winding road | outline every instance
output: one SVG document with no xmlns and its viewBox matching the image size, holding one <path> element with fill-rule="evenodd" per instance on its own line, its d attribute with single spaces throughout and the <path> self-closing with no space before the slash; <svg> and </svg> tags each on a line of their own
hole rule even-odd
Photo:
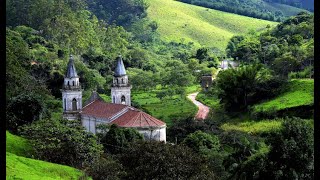
<svg viewBox="0 0 320 180">
<path fill-rule="evenodd" d="M 194 92 L 196 93 L 192 93 L 187 96 L 198 108 L 198 111 L 195 117 L 195 119 L 202 120 L 204 120 L 208 115 L 209 111 L 209 107 L 196 100 L 195 99 L 197 95 L 200 92 Z"/>
</svg>

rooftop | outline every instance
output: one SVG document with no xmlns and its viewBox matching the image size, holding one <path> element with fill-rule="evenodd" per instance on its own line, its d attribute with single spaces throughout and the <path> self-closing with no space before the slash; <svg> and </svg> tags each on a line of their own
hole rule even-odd
<svg viewBox="0 0 320 180">
<path fill-rule="evenodd" d="M 117 77 L 126 75 L 126 71 L 123 63 L 122 57 L 119 55 L 117 59 L 117 64 L 114 72 L 114 76 L 115 76 Z"/>
<path fill-rule="evenodd" d="M 74 63 L 74 60 L 71 54 L 70 57 L 70 58 L 68 63 L 66 76 L 67 78 L 71 78 L 78 77 Z"/>
</svg>

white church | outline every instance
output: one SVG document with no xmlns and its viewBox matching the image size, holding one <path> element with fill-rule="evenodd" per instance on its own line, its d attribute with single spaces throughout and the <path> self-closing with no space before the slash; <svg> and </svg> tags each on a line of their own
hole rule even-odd
<svg viewBox="0 0 320 180">
<path fill-rule="evenodd" d="M 112 103 L 107 103 L 101 98 L 97 92 L 93 91 L 90 98 L 82 106 L 82 91 L 81 87 L 72 56 L 71 56 L 67 67 L 67 71 L 64 80 L 63 88 L 61 88 L 63 105 L 63 118 L 70 120 L 80 120 L 82 125 L 86 128 L 86 130 L 96 134 L 97 130 L 97 125 L 102 124 L 115 124 L 120 127 L 129 128 L 135 128 L 143 135 L 145 139 L 150 140 L 162 141 L 166 142 L 166 124 L 163 122 L 142 111 L 131 106 L 131 88 L 121 56 L 118 57 L 113 79 L 113 83 L 111 86 L 111 95 Z"/>
</svg>

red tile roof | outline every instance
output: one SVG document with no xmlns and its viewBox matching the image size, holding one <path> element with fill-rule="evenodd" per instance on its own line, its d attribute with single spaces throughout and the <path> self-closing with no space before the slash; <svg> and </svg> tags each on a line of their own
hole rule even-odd
<svg viewBox="0 0 320 180">
<path fill-rule="evenodd" d="M 110 118 L 116 114 L 120 111 L 128 107 L 125 105 L 120 104 L 106 103 L 100 100 L 96 100 L 91 103 L 85 106 L 82 110 L 81 114 L 86 115 L 102 118 Z"/>
<path fill-rule="evenodd" d="M 146 128 L 151 127 L 158 127 L 165 126 L 165 123 L 161 121 L 142 111 L 136 109 L 130 108 L 127 112 L 110 123 L 115 124 L 116 124 L 121 127 L 142 127 Z"/>
<path fill-rule="evenodd" d="M 101 118 L 105 118 L 109 119 L 121 111 L 125 109 L 127 109 L 127 111 L 117 118 L 110 123 L 115 124 L 116 124 L 121 127 L 141 127 L 145 128 L 154 127 L 161 127 L 166 125 L 165 123 L 159 120 L 144 112 L 129 106 L 123 105 L 122 104 L 106 103 L 98 99 L 97 99 L 83 108 L 81 114 L 83 115 L 87 115 Z"/>
</svg>

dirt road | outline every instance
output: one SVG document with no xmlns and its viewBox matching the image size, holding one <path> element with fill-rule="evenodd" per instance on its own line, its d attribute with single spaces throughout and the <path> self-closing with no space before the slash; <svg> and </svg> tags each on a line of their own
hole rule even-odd
<svg viewBox="0 0 320 180">
<path fill-rule="evenodd" d="M 199 92 L 194 92 L 196 93 L 189 94 L 187 97 L 199 108 L 197 113 L 195 117 L 195 119 L 204 120 L 208 115 L 209 111 L 209 107 L 196 100 L 195 99 L 195 98 Z"/>
</svg>

